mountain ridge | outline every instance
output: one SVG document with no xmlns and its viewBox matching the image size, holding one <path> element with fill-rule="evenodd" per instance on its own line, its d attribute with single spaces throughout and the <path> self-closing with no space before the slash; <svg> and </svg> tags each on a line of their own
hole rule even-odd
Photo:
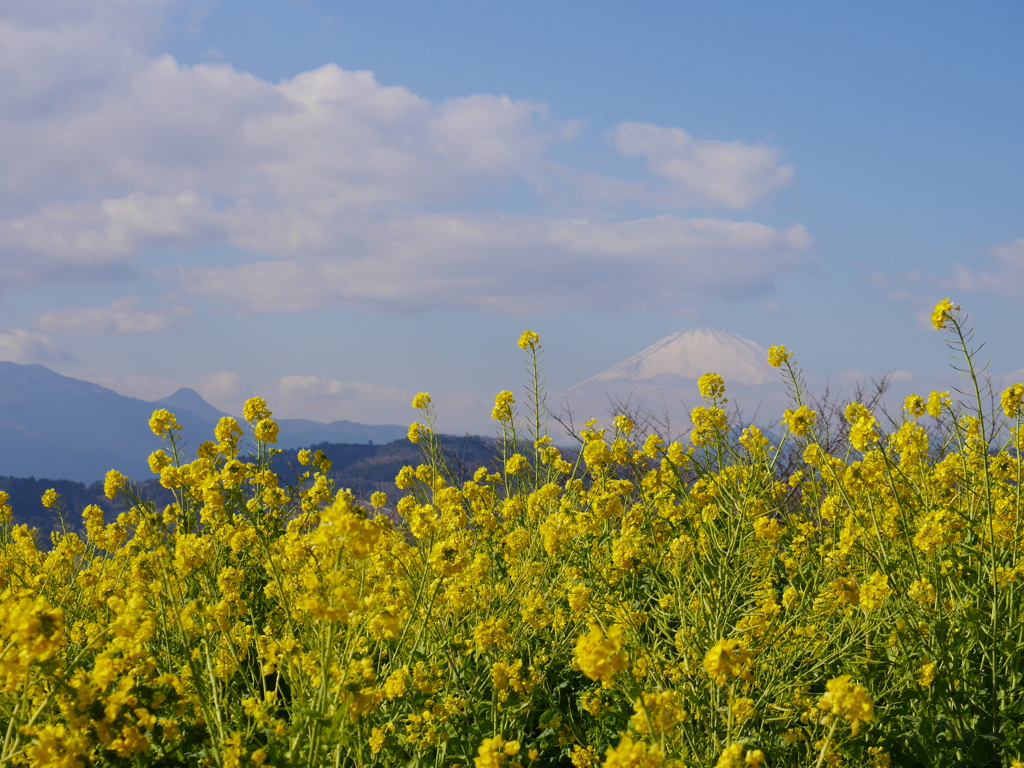
<svg viewBox="0 0 1024 768">
<path fill-rule="evenodd" d="M 115 468 L 134 480 L 151 478 L 147 460 L 150 453 L 164 445 L 147 425 L 154 409 L 162 407 L 172 410 L 183 428 L 184 441 L 193 446 L 212 438 L 214 425 L 224 414 L 187 387 L 155 402 L 122 395 L 101 385 L 65 376 L 41 365 L 0 361 L 0 475 L 18 477 L 55 477 L 89 484 L 103 477 L 109 469 Z M 369 425 L 343 421 L 326 424 L 299 419 L 280 419 L 277 448 L 292 449 L 320 442 L 353 443 L 386 443 L 405 435 L 407 428 L 397 425 Z"/>
</svg>

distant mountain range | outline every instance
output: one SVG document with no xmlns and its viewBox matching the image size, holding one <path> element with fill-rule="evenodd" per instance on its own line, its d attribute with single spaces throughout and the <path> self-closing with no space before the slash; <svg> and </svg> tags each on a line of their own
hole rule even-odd
<svg viewBox="0 0 1024 768">
<path fill-rule="evenodd" d="M 124 396 L 106 388 L 59 374 L 43 366 L 0 362 L 0 475 L 11 477 L 42 477 L 90 483 L 102 478 L 111 467 L 138 481 L 151 477 L 146 457 L 162 443 L 147 427 L 153 410 L 164 406 L 173 412 L 182 426 L 184 439 L 191 447 L 212 438 L 214 425 L 225 414 L 206 402 L 196 391 L 184 387 L 168 397 L 152 402 Z M 395 425 L 366 425 L 343 420 L 327 424 L 299 419 L 281 419 L 277 446 L 288 450 L 322 442 L 341 443 L 387 443 L 405 436 L 407 428 Z"/>
</svg>

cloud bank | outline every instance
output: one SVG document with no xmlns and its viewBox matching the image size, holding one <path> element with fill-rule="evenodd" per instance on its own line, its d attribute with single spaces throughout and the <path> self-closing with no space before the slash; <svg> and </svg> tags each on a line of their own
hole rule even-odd
<svg viewBox="0 0 1024 768">
<path fill-rule="evenodd" d="M 205 266 L 166 270 L 199 298 L 237 303 L 248 310 L 296 310 L 333 303 L 386 311 L 451 307 L 504 313 L 576 308 L 600 301 L 614 308 L 687 306 L 706 296 L 741 297 L 768 293 L 776 280 L 812 261 L 812 240 L 799 224 L 783 230 L 750 221 L 706 217 L 709 209 L 743 210 L 789 186 L 795 174 L 774 149 L 761 144 L 696 138 L 680 128 L 626 122 L 610 131 L 611 151 L 647 162 L 643 179 L 622 179 L 555 162 L 549 150 L 580 135 L 583 123 L 554 117 L 546 104 L 482 93 L 433 102 L 397 85 L 381 85 L 370 71 L 346 71 L 331 63 L 274 84 L 224 64 L 184 65 L 158 49 L 160 25 L 170 3 L 95 0 L 33 4 L 20 0 L 0 10 L 0 164 L 0 280 L 8 290 L 27 285 L 116 279 L 140 273 L 139 255 L 156 253 L 173 268 L 179 251 L 222 248 L 244 257 L 216 259 Z M 126 319 L 115 307 L 46 314 L 39 328 L 124 333 L 162 320 Z M 525 184 L 533 198 L 529 211 L 509 213 L 498 202 L 481 211 L 481 195 L 492 201 Z M 650 208 L 649 218 L 623 220 L 616 206 L 639 201 Z M 556 217 L 552 200 L 567 200 L 584 216 Z M 690 205 L 706 211 L 701 219 L 686 216 Z"/>
</svg>

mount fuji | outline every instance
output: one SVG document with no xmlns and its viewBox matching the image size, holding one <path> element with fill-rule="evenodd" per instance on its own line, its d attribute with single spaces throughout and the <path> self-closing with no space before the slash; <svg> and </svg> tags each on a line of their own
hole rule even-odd
<svg viewBox="0 0 1024 768">
<path fill-rule="evenodd" d="M 650 380 L 663 375 L 670 375 L 688 379 L 696 379 L 708 372 L 717 372 L 728 383 L 754 385 L 780 381 L 778 372 L 766 363 L 767 351 L 754 342 L 728 331 L 707 328 L 698 328 L 675 333 L 587 381 L 608 381 L 622 379 L 635 381 Z"/>
<path fill-rule="evenodd" d="M 731 405 L 753 413 L 765 405 L 772 412 L 785 406 L 786 398 L 779 371 L 767 365 L 767 351 L 756 343 L 737 334 L 721 329 L 697 328 L 676 332 L 597 375 L 572 387 L 564 393 L 567 405 L 578 415 L 585 418 L 629 406 L 663 414 L 675 413 L 675 422 L 685 421 L 690 407 L 701 402 L 696 381 L 705 373 L 714 372 L 723 377 Z"/>
</svg>

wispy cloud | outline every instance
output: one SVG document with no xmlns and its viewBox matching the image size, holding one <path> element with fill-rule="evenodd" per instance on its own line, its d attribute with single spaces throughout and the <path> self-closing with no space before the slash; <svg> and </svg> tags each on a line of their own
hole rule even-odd
<svg viewBox="0 0 1024 768">
<path fill-rule="evenodd" d="M 736 209 L 746 208 L 766 196 L 790 184 L 795 175 L 792 167 L 780 164 L 778 150 L 762 145 L 753 145 L 740 141 L 723 141 L 695 138 L 682 129 L 625 121 L 611 132 L 612 143 L 621 155 L 628 157 L 645 156 L 649 169 L 672 183 L 660 196 L 663 201 L 677 205 L 699 204 L 721 205 Z"/>
<path fill-rule="evenodd" d="M 987 268 L 976 269 L 963 265 L 955 265 L 953 278 L 949 281 L 953 288 L 966 291 L 981 291 L 1012 298 L 1024 299 L 1024 237 L 1015 241 L 996 245 L 989 249 L 989 264 Z"/>
<path fill-rule="evenodd" d="M 164 330 L 172 324 L 174 316 L 190 313 L 187 308 L 177 307 L 168 312 L 150 312 L 139 310 L 140 300 L 135 297 L 125 297 L 112 302 L 108 307 L 87 307 L 48 311 L 39 316 L 34 323 L 39 329 L 49 333 L 61 332 L 80 335 L 121 334 L 149 333 Z"/>
<path fill-rule="evenodd" d="M 58 345 L 52 342 L 45 334 L 18 328 L 8 330 L 0 329 L 0 360 L 24 364 L 32 363 L 43 364 L 50 364 L 69 361 L 72 359 L 68 352 Z"/>
<path fill-rule="evenodd" d="M 387 402 L 404 402 L 411 397 L 411 393 L 396 387 L 379 385 L 363 382 L 334 380 L 312 375 L 292 375 L 281 378 L 277 384 L 278 391 L 286 397 L 303 398 L 320 398 L 334 400 L 367 400 Z"/>
<path fill-rule="evenodd" d="M 982 292 L 1013 299 L 1024 299 L 1024 238 L 1009 242 L 997 244 L 987 250 L 988 263 L 980 268 L 959 263 L 951 266 L 946 274 L 919 270 L 913 270 L 897 274 L 874 273 L 871 280 L 876 286 L 886 289 L 890 298 L 900 301 L 907 301 L 919 305 L 918 323 L 927 329 L 931 327 L 930 314 L 938 293 L 965 292 Z M 928 297 L 918 296 L 912 288 L 928 288 L 931 292 Z"/>
<path fill-rule="evenodd" d="M 300 220 L 254 220 L 247 237 L 261 240 L 265 248 L 278 247 L 282 258 L 232 267 L 191 269 L 184 272 L 188 288 L 213 300 L 243 302 L 253 310 L 270 309 L 299 310 L 312 306 L 343 304 L 402 311 L 439 307 L 521 313 L 578 309 L 597 302 L 610 309 L 653 308 L 682 311 L 709 295 L 730 299 L 766 294 L 780 277 L 812 262 L 810 237 L 799 225 L 783 232 L 758 223 L 669 217 L 616 223 L 583 220 L 555 221 L 536 218 L 452 214 L 397 217 L 375 229 L 348 231 L 344 221 L 333 221 L 334 235 L 327 241 L 341 244 L 338 254 L 324 253 L 322 247 L 295 253 L 288 232 L 307 232 Z"/>
</svg>

